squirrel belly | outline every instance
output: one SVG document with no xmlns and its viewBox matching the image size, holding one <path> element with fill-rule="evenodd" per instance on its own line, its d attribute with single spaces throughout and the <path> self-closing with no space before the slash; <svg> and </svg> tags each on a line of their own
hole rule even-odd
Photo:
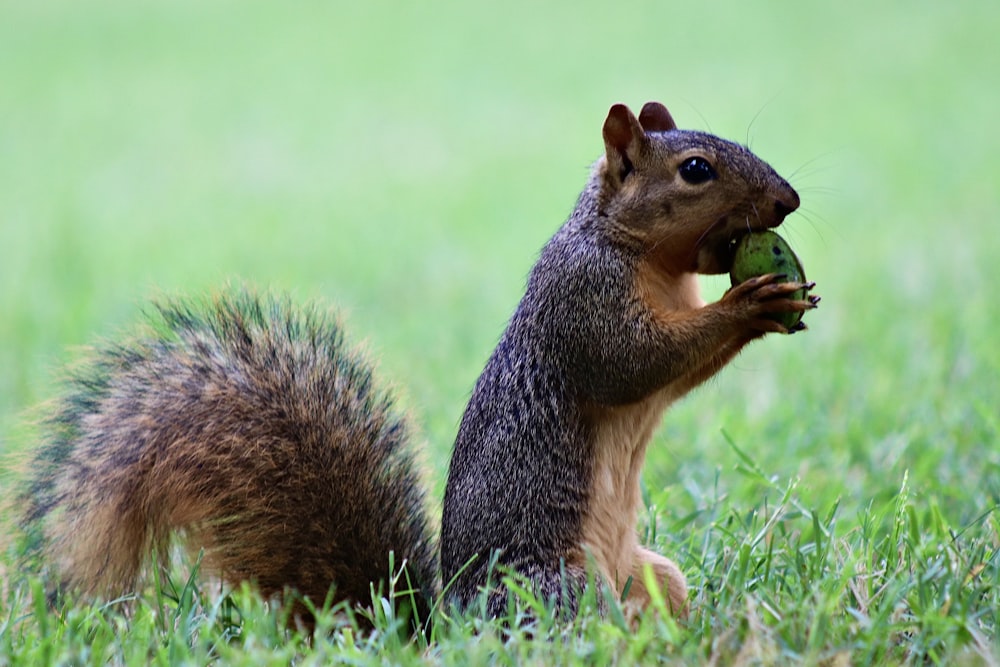
<svg viewBox="0 0 1000 667">
<path fill-rule="evenodd" d="M 203 303 L 161 303 L 146 332 L 103 348 L 73 374 L 50 419 L 21 496 L 26 540 L 60 587 L 108 597 L 134 590 L 152 553 L 165 560 L 174 533 L 195 553 L 204 548 L 202 567 L 230 582 L 252 580 L 266 597 L 292 589 L 320 604 L 333 588 L 335 599 L 368 605 L 371 593 L 405 562 L 419 618 L 425 619 L 441 589 L 466 607 L 485 594 L 488 614 L 504 614 L 509 596 L 501 581 L 507 570 L 523 577 L 539 596 L 573 614 L 589 581 L 618 597 L 631 579 L 627 605 L 642 609 L 650 600 L 644 577 L 649 568 L 676 614 L 687 609 L 685 577 L 673 562 L 640 546 L 636 534 L 640 475 L 648 445 L 666 407 L 724 367 L 749 342 L 770 332 L 789 332 L 771 314 L 812 309 L 817 301 L 793 298 L 804 286 L 772 275 L 747 280 L 708 305 L 699 297 L 696 274 L 729 271 L 734 242 L 749 232 L 777 226 L 799 205 L 798 195 L 771 167 L 741 146 L 701 132 L 679 131 L 664 106 L 649 102 L 637 118 L 625 105 L 613 105 L 603 126 L 605 148 L 572 214 L 540 253 L 522 299 L 473 390 L 456 437 L 444 497 L 439 561 L 405 421 L 376 386 L 368 363 L 345 345 L 338 322 L 317 310 L 293 308 L 287 301 L 233 289 Z"/>
</svg>

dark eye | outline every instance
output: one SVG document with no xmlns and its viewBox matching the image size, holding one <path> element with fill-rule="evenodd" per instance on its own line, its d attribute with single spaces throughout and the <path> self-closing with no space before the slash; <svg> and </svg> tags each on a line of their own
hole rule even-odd
<svg viewBox="0 0 1000 667">
<path fill-rule="evenodd" d="M 703 183 L 718 177 L 714 169 L 706 159 L 699 157 L 691 157 L 680 164 L 679 171 L 680 175 L 687 183 L 695 185 Z"/>
</svg>

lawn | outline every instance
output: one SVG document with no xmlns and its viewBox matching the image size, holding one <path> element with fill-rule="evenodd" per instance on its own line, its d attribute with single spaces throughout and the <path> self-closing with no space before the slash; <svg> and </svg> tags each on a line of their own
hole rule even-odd
<svg viewBox="0 0 1000 667">
<path fill-rule="evenodd" d="M 509 0 L 494 7 L 461 2 L 339 2 L 27 0 L 0 5 L 0 452 L 21 453 L 33 444 L 28 421 L 56 391 L 59 371 L 79 347 L 128 328 L 151 295 L 209 292 L 228 282 L 249 282 L 336 307 L 418 424 L 436 504 L 440 502 L 452 438 L 470 389 L 518 299 L 536 252 L 567 216 L 602 145 L 600 127 L 611 103 L 662 100 L 682 127 L 706 130 L 748 144 L 798 188 L 804 205 L 782 227 L 824 299 L 804 335 L 766 338 L 668 412 L 647 457 L 642 537 L 681 565 L 692 587 L 691 616 L 676 625 L 652 615 L 631 631 L 614 618 L 585 615 L 570 629 L 542 624 L 533 633 L 443 614 L 430 641 L 406 641 L 393 632 L 361 634 L 339 615 L 324 617 L 333 629 L 311 641 L 276 629 L 274 614 L 245 591 L 221 598 L 205 587 L 143 595 L 131 615 L 80 601 L 54 612 L 32 598 L 41 582 L 23 582 L 0 555 L 0 664 L 86 663 L 355 664 L 595 664 L 649 662 L 740 664 L 997 663 L 1000 659 L 1000 267 L 1000 48 L 1000 6 L 987 3 L 615 3 Z M 704 294 L 716 299 L 726 281 L 707 277 Z M 6 458 L 0 485 L 14 484 Z"/>
</svg>

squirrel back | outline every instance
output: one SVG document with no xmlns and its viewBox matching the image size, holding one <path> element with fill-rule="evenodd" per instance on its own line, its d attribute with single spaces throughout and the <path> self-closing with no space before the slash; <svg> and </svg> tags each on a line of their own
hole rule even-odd
<svg viewBox="0 0 1000 667">
<path fill-rule="evenodd" d="M 405 561 L 421 618 L 426 618 L 438 581 L 437 546 L 428 523 L 406 423 L 374 381 L 367 361 L 346 345 L 339 325 L 328 313 L 293 307 L 285 300 L 232 289 L 209 302 L 159 303 L 146 332 L 130 341 L 106 346 L 75 370 L 47 425 L 48 440 L 37 450 L 30 484 L 25 490 L 23 524 L 45 563 L 53 564 L 60 586 L 109 597 L 133 589 L 151 552 L 166 559 L 172 533 L 182 531 L 195 554 L 204 547 L 202 569 L 231 581 L 253 580 L 265 596 L 283 593 L 289 586 L 321 605 L 335 582 L 337 598 L 370 604 L 372 585 L 391 577 L 389 553 L 397 570 Z"/>
</svg>

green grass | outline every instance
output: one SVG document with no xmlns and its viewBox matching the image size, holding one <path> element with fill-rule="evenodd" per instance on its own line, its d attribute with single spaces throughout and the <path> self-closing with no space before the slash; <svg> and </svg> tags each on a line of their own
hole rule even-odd
<svg viewBox="0 0 1000 667">
<path fill-rule="evenodd" d="M 401 641 L 385 619 L 374 636 L 355 631 L 342 615 L 325 616 L 333 631 L 311 641 L 277 631 L 277 614 L 248 594 L 143 595 L 131 612 L 77 602 L 55 613 L 38 604 L 16 575 L 0 588 L 0 664 L 84 663 L 357 664 L 597 663 L 832 664 L 997 663 L 1000 598 L 1000 343 L 1000 270 L 1000 134 L 997 129 L 1000 9 L 988 3 L 801 3 L 505 2 L 495 7 L 458 2 L 412 3 L 125 2 L 45 0 L 0 6 L 0 450 L 16 452 L 32 446 L 24 414 L 55 391 L 54 377 L 76 347 L 129 326 L 145 299 L 159 291 L 200 293 L 240 278 L 338 306 L 421 425 L 436 499 L 440 498 L 450 444 L 468 392 L 517 299 L 536 252 L 566 216 L 601 145 L 600 128 L 610 103 L 663 100 L 680 124 L 747 142 L 799 188 L 804 207 L 782 227 L 824 298 L 805 335 L 764 340 L 669 412 L 650 452 L 644 476 L 648 511 L 638 526 L 646 541 L 677 560 L 692 584 L 692 616 L 676 626 L 650 615 L 635 632 L 590 614 L 568 630 L 541 623 L 534 636 L 467 618 L 442 615 L 431 643 Z M 705 294 L 718 295 L 724 281 L 708 279 Z"/>
</svg>

